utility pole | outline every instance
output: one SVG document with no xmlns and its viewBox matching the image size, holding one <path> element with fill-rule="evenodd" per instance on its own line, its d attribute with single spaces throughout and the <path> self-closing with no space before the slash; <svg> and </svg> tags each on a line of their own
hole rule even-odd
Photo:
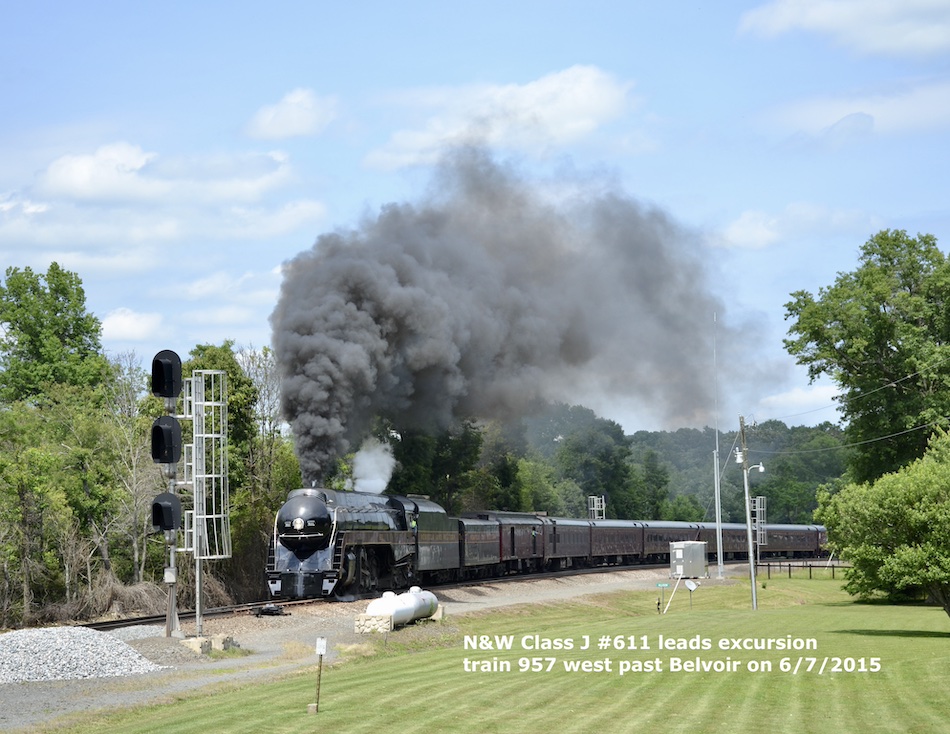
<svg viewBox="0 0 950 734">
<path fill-rule="evenodd" d="M 749 470 L 744 417 L 739 415 L 740 431 L 740 448 L 737 452 L 737 462 L 741 463 L 743 474 L 745 510 L 746 517 L 748 557 L 751 587 L 752 610 L 757 610 L 757 604 L 756 575 L 754 546 L 749 484 Z"/>
<path fill-rule="evenodd" d="M 718 574 L 719 580 L 723 579 L 724 575 L 723 543 L 722 532 L 721 488 L 720 479 L 718 437 L 718 427 L 717 430 L 717 447 L 714 451 L 714 490 L 716 533 L 717 562 Z"/>
</svg>

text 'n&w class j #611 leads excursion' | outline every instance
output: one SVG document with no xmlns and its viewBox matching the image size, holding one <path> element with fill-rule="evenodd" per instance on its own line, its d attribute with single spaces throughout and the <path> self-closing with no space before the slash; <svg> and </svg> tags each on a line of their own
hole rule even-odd
<svg viewBox="0 0 950 734">
<path fill-rule="evenodd" d="M 514 660 L 499 656 L 483 657 L 466 656 L 461 662 L 465 673 L 546 673 L 557 671 L 576 673 L 612 673 L 620 676 L 639 673 L 779 673 L 792 674 L 878 673 L 883 668 L 879 657 L 818 656 L 818 639 L 790 636 L 760 638 L 736 637 L 709 638 L 698 635 L 687 637 L 673 637 L 662 635 L 609 635 L 570 637 L 550 637 L 533 634 L 519 637 L 512 635 L 466 635 L 462 641 L 465 651 L 496 652 L 516 651 L 573 653 L 569 659 L 552 656 L 523 656 Z M 578 659 L 575 653 L 593 652 L 648 653 L 644 656 L 612 655 L 590 659 Z M 721 652 L 754 653 L 751 659 L 717 656 Z M 664 655 L 671 652 L 701 652 L 707 655 Z M 781 656 L 772 656 L 768 653 L 785 653 Z M 797 652 L 813 654 L 788 655 Z M 755 653 L 767 654 L 756 658 Z"/>
</svg>

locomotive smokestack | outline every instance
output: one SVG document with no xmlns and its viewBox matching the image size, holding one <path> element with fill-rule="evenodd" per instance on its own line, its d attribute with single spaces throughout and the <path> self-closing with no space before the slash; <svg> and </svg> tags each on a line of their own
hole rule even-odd
<svg viewBox="0 0 950 734">
<path fill-rule="evenodd" d="M 374 416 L 388 416 L 397 428 L 445 428 L 461 417 L 491 418 L 516 413 L 540 399 L 589 404 L 599 396 L 635 400 L 646 422 L 672 427 L 709 424 L 713 402 L 711 317 L 725 308 L 710 292 L 698 242 L 661 212 L 646 207 L 607 186 L 575 181 L 558 189 L 533 186 L 477 148 L 454 152 L 439 168 L 430 199 L 417 204 L 390 204 L 352 231 L 322 234 L 312 248 L 286 264 L 279 302 L 271 318 L 275 352 L 282 375 L 282 407 L 296 434 L 298 454 L 306 477 L 320 476 L 330 461 L 361 443 Z M 737 336 L 719 322 L 718 338 L 722 349 Z"/>
</svg>

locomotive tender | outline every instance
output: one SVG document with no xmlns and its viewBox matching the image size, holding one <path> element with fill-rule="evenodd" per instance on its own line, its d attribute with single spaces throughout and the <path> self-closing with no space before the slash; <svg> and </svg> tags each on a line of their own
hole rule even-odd
<svg viewBox="0 0 950 734">
<path fill-rule="evenodd" d="M 273 598 L 291 599 L 351 596 L 418 585 L 557 569 L 669 561 L 669 543 L 676 541 L 707 541 L 711 560 L 716 556 L 716 527 L 714 523 L 602 520 L 548 517 L 542 514 L 487 511 L 456 518 L 448 516 L 443 507 L 423 497 L 374 494 L 316 488 L 294 489 L 276 515 L 267 569 L 267 583 Z M 820 555 L 827 535 L 820 525 L 767 525 L 768 544 L 760 547 L 761 556 L 812 557 Z M 722 526 L 724 560 L 747 558 L 746 525 L 726 522 Z"/>
</svg>

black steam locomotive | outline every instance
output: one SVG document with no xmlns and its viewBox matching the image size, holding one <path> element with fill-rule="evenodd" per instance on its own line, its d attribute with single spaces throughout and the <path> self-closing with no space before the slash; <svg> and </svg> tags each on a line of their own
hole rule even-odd
<svg viewBox="0 0 950 734">
<path fill-rule="evenodd" d="M 716 524 L 702 523 L 571 519 L 534 514 L 488 511 L 458 518 L 448 516 L 441 506 L 423 497 L 382 495 L 314 488 L 293 490 L 276 516 L 266 576 L 272 597 L 288 599 L 355 596 L 388 589 L 556 569 L 669 561 L 671 541 L 707 541 L 711 560 L 716 558 Z M 826 539 L 825 528 L 816 525 L 767 525 L 767 544 L 760 546 L 761 557 L 817 557 Z M 722 525 L 723 560 L 747 559 L 746 526 L 727 522 Z"/>
</svg>

